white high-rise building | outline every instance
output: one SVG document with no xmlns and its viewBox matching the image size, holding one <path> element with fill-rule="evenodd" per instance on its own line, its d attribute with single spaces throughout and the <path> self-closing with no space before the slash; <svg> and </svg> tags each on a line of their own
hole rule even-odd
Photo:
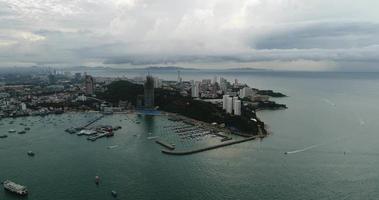
<svg viewBox="0 0 379 200">
<path fill-rule="evenodd" d="M 226 95 L 223 95 L 223 110 L 226 110 L 227 104 L 227 98 L 230 96 Z"/>
<path fill-rule="evenodd" d="M 154 77 L 154 88 L 161 88 L 162 86 L 162 80 L 157 77 Z"/>
<path fill-rule="evenodd" d="M 240 90 L 240 95 L 238 95 L 242 98 L 249 97 L 249 96 L 253 96 L 254 93 L 252 89 L 253 88 L 245 87 L 241 89 Z"/>
<path fill-rule="evenodd" d="M 25 103 L 21 103 L 20 106 L 21 104 L 21 110 L 25 111 L 27 108 Z"/>
<path fill-rule="evenodd" d="M 233 97 L 227 97 L 226 112 L 230 114 L 234 113 L 233 112 Z"/>
<path fill-rule="evenodd" d="M 190 95 L 194 98 L 198 98 L 199 97 L 200 89 L 200 82 L 196 81 L 191 87 L 191 91 L 192 95 Z"/>
<path fill-rule="evenodd" d="M 240 116 L 241 114 L 241 102 L 242 101 L 233 99 L 233 105 L 234 115 Z"/>
</svg>

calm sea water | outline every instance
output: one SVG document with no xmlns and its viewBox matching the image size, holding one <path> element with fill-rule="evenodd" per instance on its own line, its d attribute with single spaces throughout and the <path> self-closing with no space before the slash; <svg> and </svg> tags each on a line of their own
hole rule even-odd
<svg viewBox="0 0 379 200">
<path fill-rule="evenodd" d="M 146 138 L 150 135 L 161 134 L 163 126 L 169 122 L 162 116 L 148 118 L 131 115 L 115 115 L 107 117 L 97 123 L 119 125 L 124 127 L 112 138 L 90 142 L 81 137 L 63 132 L 65 128 L 81 124 L 95 117 L 97 113 L 75 114 L 71 113 L 58 116 L 19 118 L 9 125 L 9 119 L 1 120 L 0 133 L 5 133 L 12 128 L 17 130 L 24 126 L 19 123 L 25 123 L 32 128 L 26 135 L 10 134 L 8 138 L 0 140 L 0 180 L 11 179 L 28 186 L 30 191 L 29 200 L 53 200 L 113 199 L 110 194 L 110 190 L 117 190 L 120 199 L 266 199 L 379 199 L 379 125 L 377 121 L 379 114 L 379 73 L 319 73 L 297 72 L 231 72 L 225 73 L 220 71 L 194 72 L 183 72 L 181 76 L 185 79 L 211 78 L 215 75 L 222 76 L 232 81 L 237 78 L 253 87 L 264 89 L 272 89 L 288 94 L 289 98 L 275 99 L 279 102 L 287 104 L 290 109 L 278 111 L 263 111 L 258 114 L 269 126 L 273 134 L 261 141 L 249 142 L 189 156 L 177 157 L 161 154 L 159 146 Z M 176 80 L 176 72 L 153 73 L 161 78 Z M 15 196 L 0 190 L 0 200 L 19 199 Z M 117 76 L 121 74 L 97 71 L 91 73 L 97 75 Z M 101 184 L 97 187 L 94 183 L 94 175 L 101 175 Z M 28 150 L 36 151 L 36 156 L 32 158 L 25 155 Z M 143 72 L 126 72 L 127 76 L 143 75 Z M 118 145 L 117 149 L 106 149 L 111 145 Z M 141 121 L 141 124 L 132 123 L 136 120 Z"/>
</svg>

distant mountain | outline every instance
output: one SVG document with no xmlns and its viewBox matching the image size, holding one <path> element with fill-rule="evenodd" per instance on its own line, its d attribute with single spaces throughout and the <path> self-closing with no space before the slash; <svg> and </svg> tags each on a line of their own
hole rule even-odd
<svg viewBox="0 0 379 200">
<path fill-rule="evenodd" d="M 101 66 L 94 67 L 80 66 L 76 66 L 74 67 L 65 68 L 63 69 L 74 70 L 107 70 L 124 71 L 133 70 L 144 71 L 148 70 L 153 71 L 161 71 L 165 70 L 166 71 L 189 70 L 197 70 L 199 69 L 191 68 L 186 68 L 174 66 L 153 66 L 138 68 L 117 68 Z"/>
<path fill-rule="evenodd" d="M 270 69 L 258 68 L 254 68 L 245 67 L 241 68 L 229 68 L 225 70 L 234 71 L 270 71 Z"/>
<path fill-rule="evenodd" d="M 192 68 L 188 68 L 173 66 L 148 66 L 150 67 L 140 68 L 135 68 L 132 70 L 154 70 L 152 71 L 159 70 L 166 70 L 170 71 L 175 70 L 197 70 L 199 69 Z"/>
</svg>

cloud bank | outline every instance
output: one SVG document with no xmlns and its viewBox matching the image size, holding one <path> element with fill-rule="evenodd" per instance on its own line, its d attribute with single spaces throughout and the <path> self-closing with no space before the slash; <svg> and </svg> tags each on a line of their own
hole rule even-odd
<svg viewBox="0 0 379 200">
<path fill-rule="evenodd" d="M 109 0 L 105 1 L 95 0 L 1 0 L 0 5 L 0 66 L 38 65 L 61 66 L 86 65 L 93 66 L 105 65 L 121 67 L 169 64 L 196 67 L 262 67 L 303 70 L 326 69 L 342 69 L 353 70 L 375 69 L 379 57 L 379 15 L 376 9 L 379 5 L 379 1 L 369 0 L 358 1 L 348 0 L 336 0 L 332 1 L 320 0 L 195 0 Z"/>
</svg>

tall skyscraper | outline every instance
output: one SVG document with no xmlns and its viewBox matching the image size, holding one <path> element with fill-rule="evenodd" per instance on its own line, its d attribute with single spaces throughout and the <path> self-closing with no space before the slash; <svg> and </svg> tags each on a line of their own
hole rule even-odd
<svg viewBox="0 0 379 200">
<path fill-rule="evenodd" d="M 183 82 L 182 81 L 181 75 L 180 74 L 180 70 L 176 71 L 178 72 L 177 81 L 179 83 Z"/>
<path fill-rule="evenodd" d="M 231 96 L 227 97 L 226 112 L 230 114 L 234 113 L 233 112 L 233 97 L 229 97 Z"/>
<path fill-rule="evenodd" d="M 241 114 L 241 101 L 237 99 L 233 99 L 233 105 L 234 115 L 240 116 Z"/>
<path fill-rule="evenodd" d="M 88 75 L 86 75 L 85 78 L 85 84 L 84 82 L 85 86 L 84 84 L 85 90 L 85 94 L 88 95 L 92 95 L 94 92 L 94 80 L 92 76 Z"/>
<path fill-rule="evenodd" d="M 148 75 L 144 84 L 144 107 L 147 109 L 153 109 L 154 107 L 154 78 L 152 76 Z"/>
<path fill-rule="evenodd" d="M 216 75 L 215 77 L 214 75 L 212 84 L 216 84 L 217 83 L 217 79 L 218 79 Z"/>
<path fill-rule="evenodd" d="M 230 96 L 228 95 L 223 95 L 223 110 L 226 110 L 227 104 L 227 98 Z"/>
<path fill-rule="evenodd" d="M 162 86 L 162 80 L 157 77 L 154 77 L 154 88 L 161 88 Z"/>
<path fill-rule="evenodd" d="M 200 82 L 196 81 L 191 87 L 191 94 L 193 95 L 190 95 L 194 98 L 198 98 L 199 97 L 200 89 Z"/>
<path fill-rule="evenodd" d="M 240 101 L 238 97 L 232 97 L 228 95 L 224 95 L 223 98 L 223 108 L 227 113 L 236 115 L 240 116 L 241 114 L 241 99 Z"/>
</svg>

